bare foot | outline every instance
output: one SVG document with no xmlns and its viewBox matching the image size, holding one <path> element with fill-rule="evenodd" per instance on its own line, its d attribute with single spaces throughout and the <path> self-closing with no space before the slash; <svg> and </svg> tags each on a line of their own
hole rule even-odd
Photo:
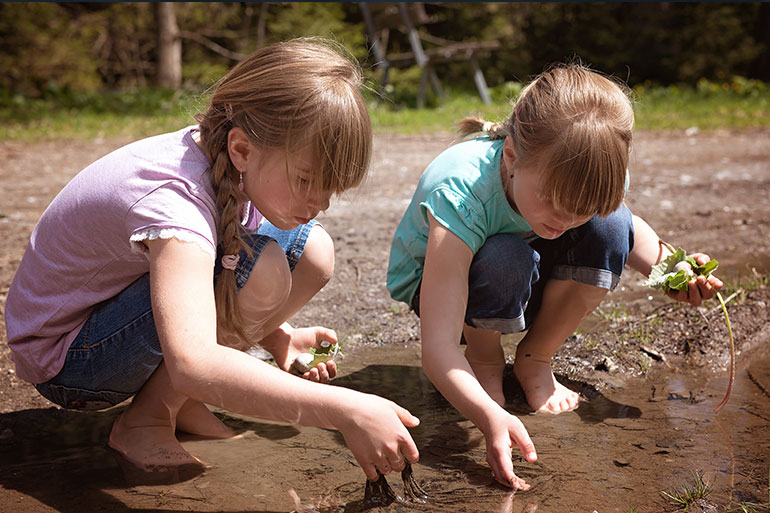
<svg viewBox="0 0 770 513">
<path fill-rule="evenodd" d="M 190 399 L 182 406 L 177 415 L 176 422 L 176 429 L 186 433 L 202 437 L 216 439 L 224 439 L 236 437 L 236 433 L 220 421 L 203 403 Z"/>
<path fill-rule="evenodd" d="M 551 370 L 550 363 L 532 359 L 524 355 L 517 355 L 514 365 L 514 372 L 525 393 L 529 404 L 534 410 L 556 414 L 572 410 L 577 407 L 580 399 L 578 394 L 557 382 Z"/>
<path fill-rule="evenodd" d="M 186 451 L 177 440 L 172 426 L 160 423 L 132 426 L 126 419 L 125 411 L 116 421 L 110 434 L 108 445 L 134 466 L 146 472 L 162 472 L 181 467 L 197 467 L 205 470 L 206 465 Z"/>
<path fill-rule="evenodd" d="M 502 407 L 505 403 L 503 391 L 503 375 L 505 364 L 504 358 L 487 361 L 481 361 L 476 359 L 473 354 L 468 355 L 471 350 L 470 345 L 465 353 L 466 359 L 482 387 L 493 400 Z"/>
</svg>

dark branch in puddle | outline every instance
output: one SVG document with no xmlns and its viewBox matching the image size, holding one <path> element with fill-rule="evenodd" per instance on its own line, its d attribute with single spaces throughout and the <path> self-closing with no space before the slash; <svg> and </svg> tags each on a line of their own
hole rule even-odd
<svg viewBox="0 0 770 513">
<path fill-rule="evenodd" d="M 401 474 L 404 485 L 404 498 L 395 493 L 383 474 L 378 471 L 378 479 L 374 482 L 367 480 L 365 487 L 365 493 L 363 505 L 365 509 L 387 506 L 394 502 L 414 502 L 422 504 L 426 503 L 429 496 L 414 478 L 412 468 L 410 463 L 406 461 L 405 468 L 402 470 Z"/>
</svg>

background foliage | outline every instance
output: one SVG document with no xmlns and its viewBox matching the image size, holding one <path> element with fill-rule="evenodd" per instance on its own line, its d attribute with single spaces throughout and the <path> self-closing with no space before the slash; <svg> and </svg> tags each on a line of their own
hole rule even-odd
<svg viewBox="0 0 770 513">
<path fill-rule="evenodd" d="M 510 80 L 523 81 L 549 63 L 577 56 L 601 70 L 627 80 L 632 85 L 647 82 L 662 84 L 687 83 L 694 86 L 701 77 L 715 82 L 734 75 L 769 81 L 770 5 L 763 3 L 511 3 L 499 2 L 423 3 L 427 18 L 421 28 L 426 48 L 434 41 L 498 40 L 503 47 L 482 61 L 488 83 L 494 86 Z M 0 3 L 0 65 L 5 71 L 0 77 L 0 88 L 25 95 L 43 95 L 51 88 L 67 88 L 79 91 L 120 88 L 125 89 L 149 86 L 155 74 L 156 24 L 151 3 Z M 174 4 L 181 32 L 198 35 L 234 53 L 242 55 L 271 42 L 303 35 L 331 36 L 341 41 L 371 68 L 375 62 L 368 52 L 362 15 L 357 3 L 257 3 L 218 3 L 194 2 Z M 184 86 L 192 89 L 207 85 L 235 62 L 195 40 L 183 37 Z M 441 64 L 439 75 L 448 82 L 470 89 L 474 88 L 465 63 Z M 405 34 L 392 29 L 388 42 L 390 53 L 410 50 Z"/>
<path fill-rule="evenodd" d="M 427 113 L 413 110 L 421 72 L 414 64 L 390 70 L 387 92 L 375 92 L 382 76 L 372 53 L 358 2 L 183 2 L 173 4 L 182 42 L 182 86 L 167 92 L 155 87 L 158 46 L 158 24 L 152 3 L 50 3 L 2 2 L 0 8 L 0 137 L 32 138 L 56 133 L 88 137 L 101 134 L 135 134 L 177 128 L 205 102 L 205 90 L 241 57 L 269 43 L 305 35 L 329 36 L 343 43 L 362 64 L 370 80 L 373 119 L 377 128 L 397 131 L 450 129 L 453 121 L 475 110 L 494 120 L 508 115 L 508 99 L 517 96 L 522 84 L 550 63 L 577 58 L 601 71 L 624 79 L 637 93 L 637 126 L 651 128 L 770 126 L 770 93 L 764 83 L 770 81 L 770 3 L 630 3 L 426 2 L 411 6 L 426 50 L 453 42 L 498 41 L 501 48 L 479 59 L 495 104 L 489 107 L 480 103 L 467 62 L 461 60 L 434 65 L 448 95 L 442 100 L 429 92 Z M 386 32 L 388 55 L 411 51 L 405 31 L 396 23 Z M 396 3 L 379 2 L 368 4 L 381 13 L 390 9 L 398 21 Z"/>
</svg>

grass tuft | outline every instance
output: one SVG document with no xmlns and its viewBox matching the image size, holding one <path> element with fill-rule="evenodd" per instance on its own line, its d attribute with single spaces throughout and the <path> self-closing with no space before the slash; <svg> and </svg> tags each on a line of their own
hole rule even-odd
<svg viewBox="0 0 770 513">
<path fill-rule="evenodd" d="M 663 491 L 659 493 L 672 504 L 686 511 L 687 511 L 692 504 L 697 501 L 705 498 L 711 492 L 711 486 L 703 478 L 702 474 L 697 471 L 692 472 L 693 483 L 685 483 L 679 489 L 668 491 Z"/>
</svg>

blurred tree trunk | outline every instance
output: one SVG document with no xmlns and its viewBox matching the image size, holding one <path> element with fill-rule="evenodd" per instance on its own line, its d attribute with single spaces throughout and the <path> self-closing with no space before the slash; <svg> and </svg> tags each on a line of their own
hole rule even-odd
<svg viewBox="0 0 770 513">
<path fill-rule="evenodd" d="M 158 29 L 158 57 L 156 78 L 158 86 L 171 89 L 180 87 L 182 78 L 182 45 L 173 4 L 172 2 L 158 2 L 155 6 Z"/>
</svg>

